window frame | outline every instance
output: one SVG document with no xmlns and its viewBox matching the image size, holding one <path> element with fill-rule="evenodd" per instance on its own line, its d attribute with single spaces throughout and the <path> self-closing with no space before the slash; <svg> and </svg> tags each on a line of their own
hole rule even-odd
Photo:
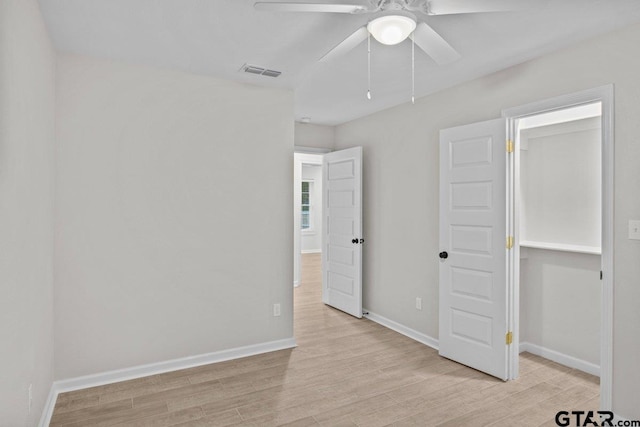
<svg viewBox="0 0 640 427">
<path fill-rule="evenodd" d="M 301 189 L 300 208 L 299 212 L 301 216 L 300 228 L 302 235 L 313 235 L 316 231 L 314 225 L 314 205 L 313 201 L 314 189 L 314 185 L 315 180 L 311 178 L 301 178 Z M 303 223 L 302 219 L 303 209 L 304 205 L 309 207 L 308 215 L 309 219 L 309 228 L 303 228 Z M 305 193 L 302 188 L 304 183 L 308 183 L 308 190 L 309 197 L 308 204 L 303 204 L 302 202 L 303 194 Z"/>
</svg>

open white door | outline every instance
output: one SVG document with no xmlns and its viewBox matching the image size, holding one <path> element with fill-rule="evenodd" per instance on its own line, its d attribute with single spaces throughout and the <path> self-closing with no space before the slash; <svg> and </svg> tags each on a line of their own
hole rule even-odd
<svg viewBox="0 0 640 427">
<path fill-rule="evenodd" d="M 440 355 L 504 380 L 508 378 L 508 355 L 507 288 L 507 186 L 506 119 L 498 119 L 440 131 L 440 222 L 439 315 L 439 349 Z"/>
<path fill-rule="evenodd" d="M 362 269 L 361 265 L 363 240 L 362 235 L 362 146 L 329 153 L 323 156 L 323 240 L 322 263 L 323 282 L 322 297 L 324 303 L 359 318 L 362 318 Z"/>
</svg>

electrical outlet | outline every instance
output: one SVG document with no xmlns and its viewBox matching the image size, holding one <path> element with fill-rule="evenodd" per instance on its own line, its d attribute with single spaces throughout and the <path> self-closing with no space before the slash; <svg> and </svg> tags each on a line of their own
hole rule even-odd
<svg viewBox="0 0 640 427">
<path fill-rule="evenodd" d="M 281 308 L 279 303 L 277 303 L 273 305 L 273 316 L 276 317 L 280 316 L 281 314 Z"/>
<path fill-rule="evenodd" d="M 32 391 L 32 384 L 30 384 L 28 390 L 28 412 L 31 413 L 32 403 L 33 396 Z"/>
<path fill-rule="evenodd" d="M 416 309 L 418 310 L 422 310 L 422 299 L 420 297 L 416 297 Z"/>
<path fill-rule="evenodd" d="M 640 240 L 640 220 L 629 220 L 629 224 L 628 225 L 629 229 L 629 233 L 628 237 L 629 239 Z"/>
</svg>

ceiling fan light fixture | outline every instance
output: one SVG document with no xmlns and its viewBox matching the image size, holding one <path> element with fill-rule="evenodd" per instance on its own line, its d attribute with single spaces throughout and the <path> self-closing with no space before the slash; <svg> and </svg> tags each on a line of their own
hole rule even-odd
<svg viewBox="0 0 640 427">
<path fill-rule="evenodd" d="M 381 43 L 387 45 L 394 45 L 402 42 L 413 32 L 416 27 L 416 21 L 410 17 L 399 15 L 387 15 L 374 19 L 367 24 L 367 29 L 376 40 Z"/>
</svg>

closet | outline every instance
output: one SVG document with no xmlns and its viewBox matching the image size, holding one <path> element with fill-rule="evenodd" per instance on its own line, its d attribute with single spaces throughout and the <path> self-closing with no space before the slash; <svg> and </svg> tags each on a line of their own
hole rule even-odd
<svg viewBox="0 0 640 427">
<path fill-rule="evenodd" d="M 601 285 L 600 277 L 601 261 L 602 194 L 601 153 L 601 103 L 594 103 L 529 117 L 519 120 L 519 181 L 520 303 L 520 351 L 527 351 L 598 376 L 600 361 Z"/>
</svg>

